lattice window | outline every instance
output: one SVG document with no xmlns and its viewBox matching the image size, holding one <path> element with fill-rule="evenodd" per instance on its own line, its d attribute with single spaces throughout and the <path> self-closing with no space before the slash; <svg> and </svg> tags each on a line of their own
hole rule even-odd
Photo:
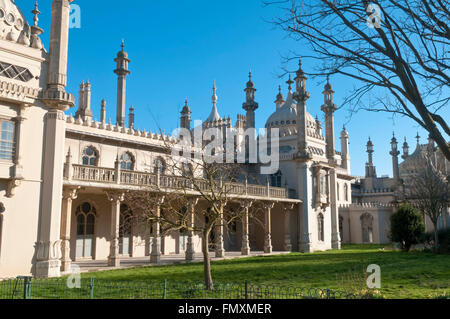
<svg viewBox="0 0 450 319">
<path fill-rule="evenodd" d="M 15 150 L 16 146 L 15 139 L 15 123 L 10 121 L 0 120 L 0 160 L 9 161 L 13 161 L 15 156 Z"/>
<path fill-rule="evenodd" d="M 128 171 L 134 170 L 134 159 L 130 152 L 125 152 L 121 157 L 120 161 L 121 169 L 124 170 L 130 170 Z"/>
<path fill-rule="evenodd" d="M 26 82 L 30 81 L 33 77 L 32 73 L 27 69 L 22 67 L 3 62 L 0 62 L 0 76 L 1 76 L 17 80 L 24 82 Z"/>
</svg>

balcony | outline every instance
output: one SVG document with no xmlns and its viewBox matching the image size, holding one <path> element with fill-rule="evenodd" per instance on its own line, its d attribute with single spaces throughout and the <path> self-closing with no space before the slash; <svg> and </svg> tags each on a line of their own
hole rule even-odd
<svg viewBox="0 0 450 319">
<path fill-rule="evenodd" d="M 187 192 L 193 194 L 200 192 L 209 192 L 213 186 L 217 191 L 224 190 L 217 185 L 210 186 L 207 180 L 203 179 L 196 179 L 194 183 L 192 179 L 181 176 L 171 176 L 145 172 L 129 171 L 117 169 L 106 168 L 78 165 L 70 165 L 66 164 L 64 172 L 65 184 L 70 185 L 87 187 L 122 188 L 133 190 L 150 189 L 169 191 L 171 190 Z M 245 183 L 228 183 L 224 182 L 226 187 L 226 193 L 235 197 L 239 197 L 264 198 L 274 200 L 296 200 L 296 196 L 295 191 L 283 188 L 249 184 Z"/>
</svg>

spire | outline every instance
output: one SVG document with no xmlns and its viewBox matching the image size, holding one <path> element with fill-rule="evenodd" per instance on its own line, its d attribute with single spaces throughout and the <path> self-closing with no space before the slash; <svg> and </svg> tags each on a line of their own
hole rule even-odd
<svg viewBox="0 0 450 319">
<path fill-rule="evenodd" d="M 373 157 L 374 149 L 374 145 L 372 142 L 370 136 L 367 144 L 368 162 L 366 165 L 366 178 L 371 177 L 376 177 L 376 168 L 373 164 Z"/>
<path fill-rule="evenodd" d="M 409 146 L 407 142 L 407 138 L 405 136 L 403 147 L 403 152 L 402 159 L 405 160 L 409 157 Z"/>
<path fill-rule="evenodd" d="M 255 127 L 255 112 L 258 108 L 259 107 L 258 103 L 255 102 L 255 92 L 257 91 L 253 82 L 252 81 L 252 73 L 250 69 L 249 76 L 249 80 L 244 91 L 246 92 L 246 101 L 247 102 L 243 103 L 243 108 L 246 112 L 246 125 L 245 127 L 246 129 Z"/>
<path fill-rule="evenodd" d="M 292 93 L 292 84 L 296 83 L 293 81 L 292 82 L 291 74 L 289 74 L 289 79 L 286 83 L 288 84 L 288 89 L 289 93 Z"/>
<path fill-rule="evenodd" d="M 296 83 L 296 93 L 298 97 L 297 98 L 305 101 L 309 99 L 310 95 L 306 90 L 306 82 L 307 78 L 304 71 L 302 67 L 302 61 L 300 57 L 299 59 L 299 68 L 297 72 L 296 73 L 296 78 L 294 79 Z"/>
<path fill-rule="evenodd" d="M 132 105 L 131 105 L 129 109 L 129 127 L 130 129 L 134 129 L 135 116 L 134 112 L 135 110 Z"/>
<path fill-rule="evenodd" d="M 420 138 L 421 138 L 418 132 L 417 131 L 417 136 L 416 137 L 417 141 L 417 145 L 420 146 Z"/>
<path fill-rule="evenodd" d="M 131 73 L 128 68 L 129 63 L 131 62 L 128 57 L 128 53 L 124 49 L 125 45 L 122 39 L 121 47 L 121 51 L 118 52 L 117 56 L 114 61 L 116 62 L 116 68 L 113 72 L 118 76 L 117 97 L 117 125 L 124 127 L 125 125 L 125 118 L 126 96 L 126 77 Z"/>
<path fill-rule="evenodd" d="M 192 115 L 190 108 L 188 104 L 188 100 L 186 97 L 185 104 L 185 105 L 182 110 L 181 114 L 180 123 L 180 127 L 183 128 L 190 129 L 191 123 L 191 113 Z"/>
<path fill-rule="evenodd" d="M 106 100 L 104 99 L 102 99 L 101 104 L 101 118 L 100 116 L 101 123 L 105 123 L 106 121 Z"/>
<path fill-rule="evenodd" d="M 284 97 L 282 93 L 282 90 L 281 85 L 279 85 L 278 90 L 279 93 L 278 94 L 276 97 L 276 99 L 274 103 L 276 104 L 276 109 L 278 110 L 283 104 L 285 102 Z"/>
<path fill-rule="evenodd" d="M 41 40 L 39 36 L 44 33 L 44 30 L 38 26 L 39 17 L 38 19 L 38 17 L 41 13 L 38 8 L 38 2 L 36 1 L 34 10 L 32 12 L 34 16 L 33 18 L 34 24 L 31 28 L 31 44 L 30 42 L 31 47 L 38 49 L 42 49 L 43 48 Z"/>
<path fill-rule="evenodd" d="M 221 118 L 218 112 L 217 108 L 217 104 L 218 98 L 216 93 L 217 91 L 215 80 L 214 79 L 213 90 L 212 101 L 213 107 L 211 112 L 209 116 L 206 121 L 207 122 L 212 122 L 221 120 Z"/>
<path fill-rule="evenodd" d="M 393 176 L 395 180 L 398 180 L 399 178 L 399 171 L 398 156 L 400 153 L 398 150 L 398 144 L 397 140 L 395 136 L 395 132 L 393 132 L 393 137 L 391 141 L 391 150 L 390 155 L 392 156 L 393 172 Z"/>
<path fill-rule="evenodd" d="M 41 12 L 39 11 L 38 6 L 38 1 L 35 2 L 35 7 L 33 11 L 32 12 L 34 16 L 33 18 L 34 24 L 33 26 L 36 27 L 38 27 L 38 20 L 39 22 L 38 14 L 39 16 Z"/>
</svg>

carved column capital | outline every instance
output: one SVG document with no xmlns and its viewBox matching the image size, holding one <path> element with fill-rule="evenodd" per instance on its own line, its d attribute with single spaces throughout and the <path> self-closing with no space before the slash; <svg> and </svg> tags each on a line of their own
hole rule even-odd
<svg viewBox="0 0 450 319">
<path fill-rule="evenodd" d="M 63 191 L 63 200 L 67 200 L 68 199 L 73 200 L 77 199 L 79 190 L 82 188 L 80 187 L 70 187 L 68 188 L 64 188 Z"/>
<path fill-rule="evenodd" d="M 113 191 L 111 192 L 107 191 L 106 194 L 108 198 L 109 201 L 114 202 L 123 202 L 125 199 L 125 192 L 117 192 Z"/>
<path fill-rule="evenodd" d="M 275 202 L 265 202 L 264 201 L 263 206 L 265 210 L 270 210 L 274 208 L 275 204 Z"/>
<path fill-rule="evenodd" d="M 246 200 L 248 199 L 241 201 L 240 204 L 242 208 L 247 209 L 248 209 L 253 206 L 254 202 L 254 200 Z"/>
<path fill-rule="evenodd" d="M 292 212 L 295 206 L 295 204 L 291 203 L 287 203 L 283 204 L 283 209 L 286 215 L 287 214 L 288 214 Z"/>
</svg>

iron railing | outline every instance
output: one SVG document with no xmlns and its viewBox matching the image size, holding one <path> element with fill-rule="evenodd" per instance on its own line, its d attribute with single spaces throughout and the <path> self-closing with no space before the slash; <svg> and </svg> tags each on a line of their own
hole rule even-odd
<svg viewBox="0 0 450 319">
<path fill-rule="evenodd" d="M 273 285 L 257 285 L 246 282 L 240 283 L 215 283 L 213 291 L 206 289 L 204 283 L 163 281 L 157 282 L 132 282 L 108 281 L 91 278 L 87 279 L 80 279 L 78 286 L 76 281 L 69 283 L 67 279 L 33 279 L 29 277 L 20 277 L 13 279 L 0 281 L 0 299 L 236 299 L 317 299 L 363 299 L 367 296 L 328 289 L 303 288 Z"/>
</svg>

